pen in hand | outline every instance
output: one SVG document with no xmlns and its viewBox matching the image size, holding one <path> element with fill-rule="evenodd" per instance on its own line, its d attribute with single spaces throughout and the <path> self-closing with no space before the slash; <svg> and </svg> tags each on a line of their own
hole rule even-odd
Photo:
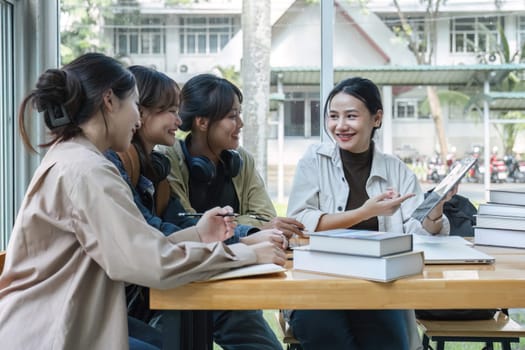
<svg viewBox="0 0 525 350">
<path fill-rule="evenodd" d="M 183 217 L 200 217 L 204 215 L 204 213 L 195 213 L 182 212 L 178 213 L 178 216 Z M 234 213 L 228 212 L 230 213 L 222 214 L 217 214 L 217 216 L 228 217 L 232 217 L 230 216 L 237 217 L 240 215 L 238 213 Z"/>
<path fill-rule="evenodd" d="M 181 213 L 176 214 L 181 217 L 200 217 L 204 215 L 204 213 L 199 213 L 179 212 Z M 270 222 L 270 220 L 264 217 L 252 214 L 248 214 L 250 215 L 245 215 L 247 216 L 254 219 L 265 222 Z M 224 214 L 217 214 L 217 216 L 230 216 L 237 217 L 241 215 L 237 213 L 236 213 L 228 213 Z"/>
</svg>

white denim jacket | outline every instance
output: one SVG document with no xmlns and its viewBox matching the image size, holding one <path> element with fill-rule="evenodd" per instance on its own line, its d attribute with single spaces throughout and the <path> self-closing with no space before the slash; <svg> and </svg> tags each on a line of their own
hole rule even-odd
<svg viewBox="0 0 525 350">
<path fill-rule="evenodd" d="M 310 146 L 298 164 L 288 204 L 287 216 L 294 218 L 303 223 L 308 231 L 315 231 L 321 216 L 328 213 L 344 212 L 350 191 L 344 173 L 339 147 L 334 143 L 323 143 Z M 385 192 L 388 188 L 392 188 L 401 194 L 416 193 L 416 197 L 408 198 L 392 216 L 378 216 L 379 231 L 403 232 L 416 234 L 431 235 L 422 226 L 420 222 L 410 216 L 417 206 L 423 201 L 424 195 L 416 177 L 401 160 L 393 156 L 384 154 L 375 147 L 370 175 L 366 183 L 366 191 L 370 198 Z M 416 350 L 422 349 L 421 341 L 417 328 L 414 311 L 407 310 L 406 317 L 409 328 L 410 350 Z M 443 214 L 443 225 L 439 235 L 448 235 L 450 230 L 449 220 Z"/>
<path fill-rule="evenodd" d="M 294 218 L 303 223 L 308 231 L 315 231 L 321 216 L 328 213 L 344 212 L 350 191 L 345 178 L 339 147 L 335 144 L 327 142 L 310 146 L 298 163 L 292 188 L 289 198 L 287 216 Z M 389 188 L 393 188 L 402 195 L 409 193 L 414 193 L 416 197 L 408 198 L 392 216 L 378 216 L 379 231 L 401 232 L 426 235 L 431 235 L 422 226 L 420 222 L 410 217 L 413 211 L 423 201 L 424 195 L 415 174 L 399 159 L 393 156 L 385 154 L 375 148 L 372 163 L 371 172 L 366 184 L 367 195 L 371 198 L 385 192 Z M 449 220 L 443 214 L 443 226 L 438 235 L 448 235 L 450 230 Z"/>
</svg>

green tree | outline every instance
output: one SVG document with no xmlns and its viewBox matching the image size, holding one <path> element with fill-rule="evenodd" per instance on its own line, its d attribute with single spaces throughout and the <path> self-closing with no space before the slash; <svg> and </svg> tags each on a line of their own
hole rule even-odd
<svg viewBox="0 0 525 350">
<path fill-rule="evenodd" d="M 60 46 L 61 64 L 66 64 L 76 57 L 87 52 L 99 51 L 100 52 L 106 52 L 109 46 L 102 30 L 104 22 L 104 18 L 112 18 L 111 9 L 112 0 L 61 0 L 60 4 L 61 18 Z"/>
<path fill-rule="evenodd" d="M 437 41 L 437 22 L 441 0 L 422 0 L 421 3 L 425 5 L 425 10 L 423 22 L 422 32 L 412 26 L 407 19 L 406 15 L 403 11 L 398 0 L 393 0 L 401 24 L 393 29 L 396 35 L 406 41 L 408 49 L 414 54 L 416 61 L 419 65 L 430 65 L 433 63 L 434 51 Z M 436 129 L 439 144 L 441 160 L 446 164 L 446 157 L 448 153 L 448 143 L 444 128 L 443 121 L 441 103 L 437 88 L 430 85 L 426 87 L 427 93 L 427 97 L 431 115 Z"/>
<path fill-rule="evenodd" d="M 215 69 L 217 69 L 220 73 L 222 77 L 233 83 L 237 86 L 242 87 L 241 74 L 239 71 L 235 70 L 235 66 L 216 66 Z"/>
</svg>

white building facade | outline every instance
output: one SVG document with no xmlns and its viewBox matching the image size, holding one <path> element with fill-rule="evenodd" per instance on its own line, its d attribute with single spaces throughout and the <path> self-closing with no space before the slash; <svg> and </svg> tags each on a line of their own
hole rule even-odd
<svg viewBox="0 0 525 350">
<path fill-rule="evenodd" d="M 140 2 L 140 14 L 134 23 L 117 24 L 116 20 L 105 24 L 106 35 L 111 37 L 113 54 L 124 56 L 134 64 L 150 65 L 165 72 L 181 83 L 197 73 L 218 72 L 220 68 L 230 68 L 239 71 L 242 59 L 241 0 L 201 1 L 185 5 L 170 5 L 168 1 L 144 0 Z M 503 64 L 498 52 L 501 45 L 500 27 L 502 28 L 511 53 L 518 52 L 525 43 L 525 3 L 521 1 L 447 1 L 441 8 L 435 22 L 437 38 L 431 61 L 433 65 Z M 412 66 L 417 64 L 415 56 L 395 34 L 396 27 L 400 25 L 399 16 L 391 1 L 381 0 L 369 1 L 365 10 L 355 1 L 334 0 L 333 65 L 336 70 L 340 67 L 396 66 Z M 273 71 L 319 68 L 321 64 L 321 16 L 319 3 L 300 0 L 272 0 L 271 4 L 272 46 L 270 62 Z M 322 133 L 320 88 L 317 82 L 301 78 L 299 73 L 297 81 L 279 86 L 276 80 L 272 79 L 271 93 L 283 93 L 284 115 L 279 119 L 277 107 L 269 113 L 268 161 L 270 168 L 277 163 L 278 120 L 284 120 L 285 154 L 284 161 L 293 173 L 293 166 L 309 143 L 318 142 Z M 386 104 L 385 111 L 391 112 L 391 151 L 401 156 L 431 156 L 439 150 L 434 124 L 424 106 L 426 87 L 394 85 L 383 90 Z M 442 105 L 444 125 L 449 147 L 459 158 L 483 142 L 484 135 L 481 110 L 465 112 L 463 106 L 443 100 Z M 413 29 L 413 35 L 423 35 L 425 6 L 416 0 L 401 1 L 402 10 Z M 471 96 L 484 90 L 480 83 L 452 89 Z M 121 7 L 116 7 L 117 19 L 129 12 L 128 1 L 121 1 Z M 490 144 L 503 149 L 497 131 L 491 130 Z M 440 86 L 439 90 L 448 90 L 448 86 Z"/>
</svg>

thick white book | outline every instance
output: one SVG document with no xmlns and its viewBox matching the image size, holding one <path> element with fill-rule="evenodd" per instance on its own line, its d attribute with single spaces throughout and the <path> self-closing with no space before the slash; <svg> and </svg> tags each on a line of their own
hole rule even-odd
<svg viewBox="0 0 525 350">
<path fill-rule="evenodd" d="M 489 215 L 506 216 L 521 217 L 525 217 L 525 206 L 517 205 L 502 204 L 487 202 L 489 203 L 480 203 L 478 210 L 478 215 Z"/>
<path fill-rule="evenodd" d="M 378 257 L 411 251 L 413 246 L 411 234 L 385 232 L 379 231 L 356 230 L 350 229 L 335 229 L 333 230 L 319 231 L 310 233 L 310 248 L 314 250 L 338 253 L 352 254 Z"/>
<path fill-rule="evenodd" d="M 415 275 L 422 273 L 424 266 L 424 259 L 422 251 L 415 251 L 381 257 L 371 257 L 356 255 L 333 253 L 313 250 L 308 246 L 302 246 L 294 249 L 293 254 L 293 265 L 295 270 L 299 270 L 348 277 L 358 278 L 375 281 L 384 282 L 389 282 L 404 277 Z"/>
<path fill-rule="evenodd" d="M 522 188 L 504 189 L 493 189 L 489 190 L 489 202 L 497 203 L 502 204 L 521 205 L 525 206 L 525 188 L 521 187 Z"/>
<path fill-rule="evenodd" d="M 485 214 L 481 215 L 476 215 L 476 226 L 484 228 L 505 229 L 516 230 L 520 230 L 525 229 L 525 217 L 508 216 L 488 215 Z"/>
<path fill-rule="evenodd" d="M 266 264 L 258 264 L 245 266 L 219 273 L 211 277 L 207 280 L 202 282 L 220 280 L 238 278 L 242 277 L 262 275 L 269 274 L 277 273 L 286 271 L 287 269 L 279 265 L 275 264 L 268 263 Z"/>
<path fill-rule="evenodd" d="M 484 245 L 506 247 L 521 248 L 525 248 L 525 230 L 517 230 L 499 229 L 479 227 L 474 227 L 474 241 L 476 245 Z"/>
</svg>

